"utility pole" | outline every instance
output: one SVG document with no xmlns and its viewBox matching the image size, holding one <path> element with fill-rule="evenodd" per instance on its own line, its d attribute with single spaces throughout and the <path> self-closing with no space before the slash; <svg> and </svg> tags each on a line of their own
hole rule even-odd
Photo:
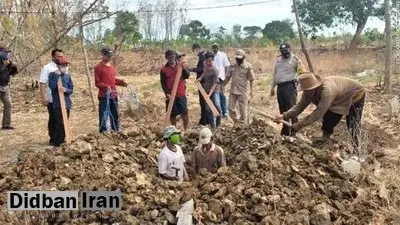
<svg viewBox="0 0 400 225">
<path fill-rule="evenodd" d="M 303 31 L 301 25 L 299 16 L 297 0 L 293 0 L 293 8 L 295 13 L 297 25 L 298 26 L 298 30 L 301 44 L 302 51 L 304 54 L 306 58 L 308 64 L 309 70 L 310 72 L 314 73 L 314 69 L 309 55 L 304 42 L 304 38 Z"/>
<path fill-rule="evenodd" d="M 384 1 L 385 9 L 385 31 L 386 41 L 385 62 L 385 70 L 384 87 L 386 92 L 389 93 L 391 92 L 392 80 L 392 34 L 391 13 L 391 9 L 392 5 L 391 0 L 386 0 Z"/>
</svg>

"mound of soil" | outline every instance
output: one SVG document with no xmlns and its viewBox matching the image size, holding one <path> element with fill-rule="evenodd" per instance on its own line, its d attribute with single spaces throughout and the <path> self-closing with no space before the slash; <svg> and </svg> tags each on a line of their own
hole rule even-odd
<svg viewBox="0 0 400 225">
<path fill-rule="evenodd" d="M 216 142 L 224 148 L 228 165 L 227 170 L 220 169 L 216 175 L 203 171 L 196 177 L 192 177 L 190 182 L 171 182 L 160 180 L 157 174 L 156 158 L 163 145 L 160 128 L 149 128 L 128 133 L 106 134 L 102 135 L 94 134 L 83 137 L 57 153 L 45 152 L 22 152 L 19 157 L 19 161 L 0 172 L 0 207 L 5 209 L 7 203 L 6 192 L 12 190 L 121 190 L 123 194 L 123 211 L 87 213 L 84 217 L 75 212 L 62 212 L 53 220 L 49 213 L 31 213 L 29 223 L 34 224 L 46 219 L 49 224 L 114 224 L 177 224 L 176 213 L 184 202 L 193 199 L 202 224 L 311 224 L 315 225 L 336 224 L 368 224 L 377 209 L 384 203 L 374 195 L 370 195 L 363 186 L 368 185 L 368 179 L 351 179 L 330 161 L 330 152 L 314 148 L 301 140 L 284 139 L 274 134 L 273 129 L 262 121 L 255 120 L 251 126 L 237 125 L 231 128 L 222 128 L 215 134 Z M 20 224 L 26 220 L 27 214 L 14 211 L 0 210 L 0 224 Z M 182 148 L 189 157 L 197 143 L 197 133 L 189 132 L 183 140 Z M 189 167 L 191 162 L 187 157 Z"/>
</svg>

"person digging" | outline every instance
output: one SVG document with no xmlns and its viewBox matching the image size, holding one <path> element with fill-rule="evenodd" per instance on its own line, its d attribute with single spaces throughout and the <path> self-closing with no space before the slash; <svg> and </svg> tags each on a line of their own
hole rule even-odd
<svg viewBox="0 0 400 225">
<path fill-rule="evenodd" d="M 226 167 L 226 162 L 224 153 L 223 149 L 219 146 L 213 143 L 213 136 L 212 131 L 208 128 L 202 128 L 199 133 L 199 145 L 195 147 L 193 157 L 193 165 L 195 174 L 197 174 L 200 169 L 205 169 L 209 172 L 216 173 L 220 167 Z"/>
<path fill-rule="evenodd" d="M 300 89 L 304 92 L 303 93 L 300 101 L 288 111 L 275 117 L 276 121 L 280 121 L 288 119 L 295 118 L 305 110 L 308 105 L 312 103 L 318 107 L 308 116 L 296 123 L 292 124 L 292 129 L 297 132 L 303 128 L 310 125 L 319 120 L 322 119 L 322 127 L 323 135 L 321 141 L 325 142 L 329 140 L 334 131 L 334 129 L 340 121 L 343 116 L 346 116 L 347 127 L 351 136 L 353 147 L 358 150 L 360 144 L 361 132 L 361 121 L 366 93 L 365 88 L 359 82 L 349 78 L 337 76 L 326 77 L 321 79 L 319 76 L 312 73 L 304 73 L 299 76 Z"/>
<path fill-rule="evenodd" d="M 169 180 L 189 180 L 184 164 L 186 160 L 182 151 L 181 147 L 179 146 L 180 142 L 180 132 L 175 126 L 171 125 L 166 127 L 164 131 L 163 139 L 165 140 L 166 144 L 164 148 L 161 151 L 158 158 L 158 172 L 160 176 L 164 179 Z"/>
</svg>

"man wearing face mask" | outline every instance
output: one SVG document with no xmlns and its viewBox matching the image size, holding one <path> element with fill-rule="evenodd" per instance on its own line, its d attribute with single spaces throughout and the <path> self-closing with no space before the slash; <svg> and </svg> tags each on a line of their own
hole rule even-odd
<svg viewBox="0 0 400 225">
<path fill-rule="evenodd" d="M 238 49 L 235 55 L 236 63 L 229 68 L 224 84 L 225 87 L 229 82 L 232 78 L 232 83 L 230 88 L 229 103 L 229 113 L 234 122 L 238 122 L 236 110 L 236 105 L 239 105 L 240 116 L 239 121 L 243 122 L 247 122 L 247 103 L 248 105 L 247 88 L 249 82 L 250 84 L 250 97 L 253 98 L 253 86 L 254 74 L 253 70 L 252 65 L 245 60 L 245 53 L 242 49 Z"/>
<path fill-rule="evenodd" d="M 0 47 L 0 98 L 3 104 L 4 109 L 3 112 L 2 125 L 2 129 L 10 130 L 15 128 L 11 126 L 11 114 L 12 106 L 10 92 L 10 85 L 11 77 L 15 75 L 18 71 L 16 65 L 10 61 L 8 57 L 8 53 L 12 51 L 6 49 L 2 47 Z"/>
<path fill-rule="evenodd" d="M 185 167 L 185 158 L 181 148 L 179 145 L 180 143 L 180 132 L 175 126 L 171 125 L 166 127 L 164 131 L 163 138 L 166 144 L 164 148 L 161 151 L 158 157 L 158 172 L 161 177 L 167 180 L 188 180 L 188 176 Z"/>
<path fill-rule="evenodd" d="M 228 71 L 230 64 L 230 63 L 226 54 L 223 52 L 219 50 L 219 46 L 216 42 L 212 45 L 212 49 L 214 54 L 214 61 L 213 61 L 216 67 L 218 68 L 219 72 L 219 83 L 223 83 L 225 79 L 227 69 Z M 224 90 L 222 88 L 220 92 L 220 96 L 221 112 L 223 117 L 228 117 L 228 112 L 226 98 L 224 94 Z"/>
<path fill-rule="evenodd" d="M 275 86 L 278 86 L 277 91 L 277 97 L 280 113 L 285 112 L 295 105 L 297 100 L 297 92 L 296 87 L 297 73 L 301 73 L 304 72 L 301 62 L 298 58 L 291 53 L 290 45 L 286 43 L 280 45 L 280 51 L 281 55 L 277 58 L 274 69 L 272 81 L 272 85 L 270 95 L 273 96 L 275 95 Z M 284 125 L 281 131 L 281 135 L 290 136 L 296 133 L 288 127 Z M 298 122 L 297 118 L 293 118 L 291 122 L 294 123 Z"/>
<path fill-rule="evenodd" d="M 40 99 L 43 106 L 47 107 L 49 117 L 48 122 L 48 134 L 50 139 L 49 142 L 50 145 L 54 145 L 55 137 L 54 138 L 55 132 L 55 125 L 56 123 L 53 111 L 52 100 L 52 94 L 50 89 L 48 85 L 49 74 L 58 70 L 57 64 L 55 62 L 59 57 L 63 56 L 63 51 L 60 49 L 54 49 L 51 53 L 52 60 L 46 65 L 43 67 L 41 71 L 39 80 L 40 84 Z"/>
<path fill-rule="evenodd" d="M 220 167 L 226 167 L 226 162 L 224 153 L 223 149 L 219 146 L 213 143 L 213 138 L 212 131 L 208 128 L 202 128 L 199 133 L 199 146 L 195 147 L 193 156 L 194 170 L 197 175 L 200 169 L 205 169 L 209 172 L 216 173 Z"/>
<path fill-rule="evenodd" d="M 54 136 L 54 146 L 53 151 L 57 149 L 61 144 L 65 142 L 65 133 L 61 107 L 60 100 L 58 84 L 58 80 L 61 79 L 62 86 L 62 90 L 61 90 L 64 94 L 65 104 L 67 113 L 67 117 L 69 118 L 70 112 L 72 105 L 71 96 L 73 92 L 73 83 L 71 77 L 67 71 L 67 67 L 69 63 L 67 57 L 61 56 L 55 60 L 58 70 L 49 74 L 48 85 L 51 91 L 53 100 L 52 104 L 54 116 L 55 120 L 54 119 L 55 124 L 54 125 L 55 129 Z"/>
</svg>

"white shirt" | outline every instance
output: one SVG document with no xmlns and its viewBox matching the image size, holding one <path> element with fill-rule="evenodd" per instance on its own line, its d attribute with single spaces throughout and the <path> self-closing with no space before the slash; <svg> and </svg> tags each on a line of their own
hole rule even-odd
<svg viewBox="0 0 400 225">
<path fill-rule="evenodd" d="M 52 97 L 51 90 L 48 86 L 49 73 L 54 72 L 58 70 L 57 64 L 52 61 L 50 62 L 42 68 L 39 79 L 39 82 L 47 85 L 47 98 L 49 103 L 52 103 Z"/>
<path fill-rule="evenodd" d="M 175 177 L 176 175 L 176 171 L 174 167 L 179 169 L 178 173 L 178 177 L 182 180 L 183 179 L 183 175 L 185 158 L 183 154 L 182 150 L 180 146 L 176 145 L 177 152 L 176 150 L 176 152 L 169 150 L 167 146 L 164 147 L 161 151 L 158 158 L 158 170 L 159 174 L 166 174 L 171 177 Z"/>
<path fill-rule="evenodd" d="M 214 57 L 214 63 L 217 68 L 218 68 L 219 72 L 219 78 L 223 80 L 225 80 L 226 75 L 225 74 L 225 68 L 230 66 L 230 63 L 227 56 L 224 52 L 218 51 L 216 55 Z"/>
</svg>

